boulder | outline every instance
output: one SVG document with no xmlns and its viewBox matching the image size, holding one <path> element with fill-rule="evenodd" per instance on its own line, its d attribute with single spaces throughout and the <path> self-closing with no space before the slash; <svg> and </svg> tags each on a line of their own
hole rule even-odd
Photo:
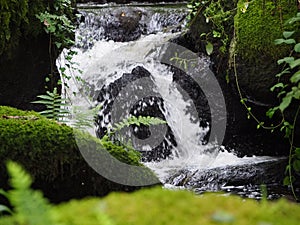
<svg viewBox="0 0 300 225">
<path fill-rule="evenodd" d="M 147 70 L 139 66 L 134 68 L 131 73 L 124 73 L 122 77 L 109 84 L 109 85 L 102 88 L 97 99 L 99 103 L 102 107 L 98 115 L 96 123 L 98 128 L 97 131 L 97 136 L 101 138 L 105 135 L 109 126 L 114 123 L 119 122 L 129 114 L 133 116 L 146 116 L 157 117 L 163 119 L 165 119 L 163 112 L 163 100 L 155 90 L 154 84 L 151 80 L 151 75 Z M 150 143 L 146 145 L 142 144 L 137 144 L 136 149 L 142 152 L 142 157 L 143 161 L 148 161 L 164 159 L 170 156 L 173 146 L 176 146 L 176 141 L 172 132 L 168 125 L 164 138 L 153 148 L 144 150 Z M 143 140 L 147 138 L 151 135 L 156 135 L 159 131 L 160 128 L 158 124 L 158 130 L 151 132 L 146 126 L 132 127 L 133 135 L 137 136 L 137 139 Z"/>
<path fill-rule="evenodd" d="M 12 160 L 22 165 L 33 176 L 34 180 L 33 186 L 42 190 L 49 199 L 54 202 L 59 202 L 74 198 L 80 198 L 88 196 L 103 196 L 112 191 L 132 191 L 138 189 L 138 186 L 133 186 L 125 185 L 113 182 L 103 176 L 104 173 L 99 173 L 94 170 L 83 156 L 82 148 L 86 148 L 91 157 L 101 164 L 103 170 L 110 171 L 113 167 L 110 160 L 102 160 L 108 154 L 113 156 L 112 158 L 129 165 L 140 166 L 139 157 L 135 154 L 130 153 L 120 146 L 110 145 L 103 146 L 99 139 L 65 125 L 52 120 L 47 119 L 34 112 L 27 112 L 4 106 L 0 106 L 0 162 L 1 167 L 0 180 L 0 188 L 8 189 L 5 161 Z M 137 172 L 133 170 L 125 176 L 129 179 L 142 179 Z M 155 178 L 153 174 L 150 170 L 146 169 L 143 175 Z M 114 176 L 122 175 L 121 171 Z"/>
</svg>

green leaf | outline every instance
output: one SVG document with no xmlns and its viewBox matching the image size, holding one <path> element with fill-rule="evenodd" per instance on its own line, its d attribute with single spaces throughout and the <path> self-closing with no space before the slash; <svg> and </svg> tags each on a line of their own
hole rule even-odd
<svg viewBox="0 0 300 225">
<path fill-rule="evenodd" d="M 291 181 L 289 176 L 286 176 L 283 181 L 283 185 L 286 186 L 290 185 L 291 183 Z"/>
<path fill-rule="evenodd" d="M 284 40 L 283 43 L 288 44 L 296 44 L 296 41 L 293 39 L 286 39 L 288 40 Z"/>
<path fill-rule="evenodd" d="M 300 52 L 300 43 L 297 43 L 294 47 L 294 51 L 298 53 Z"/>
<path fill-rule="evenodd" d="M 285 40 L 283 39 L 276 39 L 274 42 L 275 45 L 279 45 L 283 43 L 284 43 Z"/>
<path fill-rule="evenodd" d="M 288 93 L 282 100 L 281 105 L 280 103 L 279 108 L 281 111 L 282 113 L 290 104 L 292 99 L 292 95 L 288 95 Z"/>
<path fill-rule="evenodd" d="M 298 159 L 299 158 L 300 160 L 300 148 L 296 148 L 295 151 L 295 153 Z"/>
<path fill-rule="evenodd" d="M 285 57 L 285 58 L 278 60 L 277 63 L 279 65 L 283 63 L 286 63 L 290 64 L 293 60 L 294 62 L 294 57 Z"/>
<path fill-rule="evenodd" d="M 295 67 L 300 65 L 300 59 L 296 59 L 298 60 L 295 60 L 289 63 L 291 69 L 295 68 Z"/>
<path fill-rule="evenodd" d="M 273 92 L 276 88 L 283 88 L 284 86 L 284 84 L 282 83 L 278 83 L 276 84 L 272 87 L 269 89 Z"/>
<path fill-rule="evenodd" d="M 293 74 L 293 75 L 290 79 L 291 82 L 294 83 L 298 83 L 300 80 L 300 71 L 297 71 L 297 72 Z"/>
<path fill-rule="evenodd" d="M 63 43 L 57 42 L 55 42 L 56 47 L 59 49 L 61 48 L 62 44 Z"/>
<path fill-rule="evenodd" d="M 284 31 L 283 34 L 284 38 L 286 39 L 291 37 L 295 32 L 296 31 Z"/>
<path fill-rule="evenodd" d="M 276 73 L 276 77 L 280 77 L 279 78 L 283 75 L 285 74 L 289 74 L 290 73 L 290 69 L 288 68 L 287 68 L 281 72 L 277 74 Z"/>
<path fill-rule="evenodd" d="M 273 107 L 275 108 L 270 108 L 266 113 L 266 115 L 270 118 L 272 118 L 274 114 L 278 109 L 278 107 Z"/>
<path fill-rule="evenodd" d="M 4 212 L 6 212 L 12 214 L 14 213 L 8 208 L 8 207 L 4 205 L 0 205 L 0 214 Z"/>
<path fill-rule="evenodd" d="M 208 55 L 211 55 L 213 51 L 213 46 L 211 42 L 207 42 L 206 47 L 206 51 Z"/>
<path fill-rule="evenodd" d="M 300 172 L 300 160 L 299 159 L 295 159 L 293 162 L 293 168 L 296 172 Z"/>
</svg>

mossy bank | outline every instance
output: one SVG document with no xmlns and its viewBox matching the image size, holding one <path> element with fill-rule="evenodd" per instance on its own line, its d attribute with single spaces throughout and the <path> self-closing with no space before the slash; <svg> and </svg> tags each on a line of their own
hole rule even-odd
<svg viewBox="0 0 300 225">
<path fill-rule="evenodd" d="M 133 190 L 137 188 L 116 184 L 102 177 L 91 168 L 83 158 L 78 148 L 78 145 L 91 149 L 91 154 L 102 156 L 107 150 L 117 159 L 129 165 L 141 166 L 139 162 L 139 158 L 135 155 L 121 147 L 111 145 L 103 147 L 98 139 L 93 137 L 86 133 L 74 129 L 70 127 L 45 118 L 34 112 L 27 112 L 15 109 L 10 107 L 0 106 L 0 142 L 1 182 L 0 184 L 2 188 L 7 188 L 7 177 L 5 173 L 4 165 L 7 160 L 13 160 L 23 165 L 33 176 L 35 180 L 34 186 L 44 191 L 46 195 L 54 201 L 59 201 L 69 199 L 73 197 L 83 197 L 89 195 L 104 195 L 113 190 Z M 128 179 L 133 176 L 137 179 L 140 179 L 134 174 L 128 174 Z M 146 176 L 154 176 L 149 170 Z M 107 161 L 102 163 L 110 165 Z"/>
</svg>

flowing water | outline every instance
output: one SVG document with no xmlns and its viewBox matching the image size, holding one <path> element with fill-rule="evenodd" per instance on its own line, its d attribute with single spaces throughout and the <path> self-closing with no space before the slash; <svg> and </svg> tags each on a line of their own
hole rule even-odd
<svg viewBox="0 0 300 225">
<path fill-rule="evenodd" d="M 129 73 L 139 65 L 151 73 L 150 79 L 154 84 L 153 89 L 163 100 L 163 105 L 160 109 L 174 137 L 176 144 L 168 142 L 172 153 L 163 159 L 157 158 L 150 160 L 145 160 L 145 165 L 152 169 L 167 188 L 188 188 L 197 192 L 221 190 L 237 193 L 244 196 L 255 198 L 260 198 L 261 194 L 258 181 L 248 181 L 244 179 L 254 179 L 261 171 L 257 169 L 266 163 L 278 162 L 276 158 L 268 157 L 249 157 L 239 158 L 233 153 L 229 153 L 223 146 L 219 146 L 213 143 L 204 143 L 205 136 L 209 134 L 210 122 L 202 124 L 196 109 L 192 99 L 188 99 L 174 82 L 173 73 L 168 66 L 157 60 L 158 56 L 162 51 L 162 46 L 170 40 L 184 32 L 186 11 L 182 5 L 170 4 L 160 7 L 156 5 L 134 5 L 121 6 L 111 5 L 80 5 L 80 11 L 82 15 L 81 22 L 76 32 L 76 45 L 75 50 L 79 53 L 73 58 L 83 74 L 77 71 L 69 72 L 72 77 L 68 82 L 69 87 L 67 91 L 73 105 L 87 109 L 99 104 L 99 92 L 122 77 L 124 73 Z M 102 119 L 98 127 L 88 130 L 94 135 L 96 130 L 100 127 L 106 126 L 110 123 L 111 115 L 100 110 L 99 115 Z M 200 58 L 202 67 L 208 70 L 210 62 L 208 58 L 204 56 Z M 111 100 L 111 95 L 105 94 L 101 103 L 108 104 Z M 76 75 L 81 76 L 85 84 L 75 79 Z M 270 193 L 270 198 L 275 198 L 281 195 Z M 63 54 L 57 63 L 64 64 Z M 150 146 L 139 146 L 145 149 Z"/>
</svg>

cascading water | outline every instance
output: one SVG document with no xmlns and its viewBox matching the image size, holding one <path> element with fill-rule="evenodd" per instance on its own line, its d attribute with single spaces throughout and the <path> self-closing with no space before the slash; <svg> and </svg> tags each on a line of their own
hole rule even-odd
<svg viewBox="0 0 300 225">
<path fill-rule="evenodd" d="M 154 115 L 161 113 L 161 117 L 167 121 L 169 131 L 168 135 L 162 137 L 164 144 L 160 145 L 158 154 L 149 154 L 151 146 L 144 144 L 137 145 L 138 149 L 145 152 L 145 165 L 152 169 L 166 186 L 171 187 L 179 186 L 189 188 L 201 192 L 207 190 L 232 190 L 251 197 L 259 197 L 256 186 L 247 189 L 247 180 L 256 184 L 252 179 L 256 179 L 256 174 L 264 171 L 258 169 L 266 162 L 276 161 L 270 157 L 250 157 L 238 158 L 232 153 L 227 152 L 224 147 L 215 145 L 211 143 L 205 144 L 205 138 L 209 133 L 210 121 L 199 117 L 193 100 L 186 97 L 174 81 L 174 75 L 169 66 L 162 63 L 157 59 L 162 50 L 163 45 L 180 34 L 185 24 L 184 19 L 187 13 L 185 8 L 174 5 L 165 6 L 161 8 L 153 6 L 133 5 L 118 7 L 114 5 L 107 5 L 103 7 L 82 5 L 80 11 L 82 15 L 81 23 L 76 33 L 76 50 L 78 54 L 73 58 L 83 74 L 76 74 L 82 77 L 84 85 L 80 84 L 76 79 L 69 80 L 67 91 L 73 105 L 85 108 L 89 108 L 99 104 L 103 106 L 99 113 L 96 130 L 99 137 L 103 129 L 110 125 L 112 118 L 111 112 L 113 103 L 114 93 L 127 88 L 135 80 L 129 80 L 136 75 L 139 76 L 140 70 L 144 73 L 150 73 L 149 78 L 153 84 L 153 91 L 162 101 L 152 98 L 147 102 L 141 102 L 130 114 L 136 115 L 145 108 L 156 105 Z M 209 68 L 209 59 L 203 56 L 200 59 L 202 67 Z M 57 62 L 64 64 L 63 56 Z M 137 89 L 142 89 L 147 87 L 133 87 Z M 95 135 L 95 130 L 89 131 Z M 282 162 L 277 165 L 282 167 Z M 122 111 L 122 107 L 118 109 Z"/>
</svg>

